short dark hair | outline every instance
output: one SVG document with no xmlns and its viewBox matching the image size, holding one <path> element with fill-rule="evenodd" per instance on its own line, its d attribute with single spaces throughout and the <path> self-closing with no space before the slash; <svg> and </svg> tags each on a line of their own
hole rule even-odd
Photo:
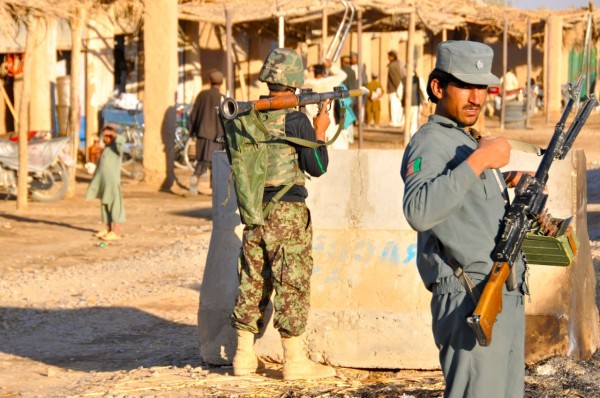
<svg viewBox="0 0 600 398">
<path fill-rule="evenodd" d="M 388 57 L 390 57 L 390 56 L 394 58 L 395 59 L 397 59 L 397 55 L 396 51 L 392 50 L 387 53 Z"/>
<path fill-rule="evenodd" d="M 319 75 L 325 75 L 326 73 L 326 66 L 323 64 L 317 64 L 313 66 L 313 72 L 315 77 Z"/>
<path fill-rule="evenodd" d="M 451 83 L 460 83 L 461 81 L 450 74 L 441 70 L 436 68 L 429 75 L 426 89 L 429 100 L 433 103 L 437 104 L 438 99 L 433 93 L 431 87 L 431 82 L 436 78 L 439 82 L 441 87 L 444 89 Z"/>
<path fill-rule="evenodd" d="M 101 130 L 100 133 L 104 135 L 105 131 L 109 131 L 113 132 L 115 136 L 119 134 L 118 133 L 117 127 L 111 124 L 106 124 L 108 125 L 104 125 Z"/>
</svg>

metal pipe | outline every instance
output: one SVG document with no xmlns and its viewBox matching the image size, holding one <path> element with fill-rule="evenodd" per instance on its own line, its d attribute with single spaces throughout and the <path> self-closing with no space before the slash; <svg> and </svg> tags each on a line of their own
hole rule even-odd
<svg viewBox="0 0 600 398">
<path fill-rule="evenodd" d="M 334 63 L 338 59 L 344 42 L 349 31 L 355 14 L 355 8 L 349 0 L 341 0 L 345 8 L 345 11 L 341 22 L 331 43 L 330 44 L 325 56 L 325 58 L 330 60 Z"/>
</svg>

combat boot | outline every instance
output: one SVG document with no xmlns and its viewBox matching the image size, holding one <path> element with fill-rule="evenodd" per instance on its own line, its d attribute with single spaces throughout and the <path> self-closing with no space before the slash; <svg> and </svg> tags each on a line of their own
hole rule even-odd
<svg viewBox="0 0 600 398">
<path fill-rule="evenodd" d="M 315 363 L 305 356 L 303 345 L 303 339 L 300 335 L 296 337 L 282 338 L 282 342 L 284 353 L 283 376 L 284 380 L 316 379 L 332 377 L 336 375 L 335 369 L 328 366 Z"/>
<path fill-rule="evenodd" d="M 264 363 L 258 359 L 254 351 L 254 333 L 247 331 L 237 330 L 237 348 L 233 360 L 233 372 L 235 376 L 245 376 L 265 368 Z"/>
<path fill-rule="evenodd" d="M 194 175 L 190 177 L 190 184 L 189 191 L 190 195 L 194 196 L 198 195 L 198 178 Z"/>
</svg>

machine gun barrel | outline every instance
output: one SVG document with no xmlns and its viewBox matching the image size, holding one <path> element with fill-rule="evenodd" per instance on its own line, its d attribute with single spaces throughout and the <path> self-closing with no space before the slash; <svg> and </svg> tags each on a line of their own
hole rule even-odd
<svg viewBox="0 0 600 398">
<path fill-rule="evenodd" d="M 498 313 L 502 311 L 502 295 L 504 284 L 510 291 L 516 287 L 516 278 L 513 266 L 522 249 L 525 238 L 531 227 L 531 222 L 537 222 L 546 202 L 546 195 L 543 191 L 547 181 L 551 165 L 555 159 L 563 159 L 566 155 L 593 108 L 600 104 L 592 94 L 579 110 L 568 130 L 564 131 L 565 124 L 574 104 L 579 98 L 583 77 L 580 77 L 575 85 L 571 87 L 571 96 L 559 121 L 534 177 L 525 174 L 517 186 L 515 192 L 515 198 L 503 219 L 501 236 L 492 253 L 493 267 L 473 314 L 467 318 L 467 323 L 473 330 L 480 346 L 487 346 L 491 343 L 493 326 L 496 320 Z"/>
</svg>

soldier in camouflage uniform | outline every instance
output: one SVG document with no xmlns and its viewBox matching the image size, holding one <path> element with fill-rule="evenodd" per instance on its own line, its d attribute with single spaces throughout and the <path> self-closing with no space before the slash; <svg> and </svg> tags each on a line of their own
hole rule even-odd
<svg viewBox="0 0 600 398">
<path fill-rule="evenodd" d="M 246 225 L 243 234 L 243 243 L 238 265 L 240 286 L 232 317 L 232 325 L 237 331 L 237 348 L 233 361 L 234 374 L 240 376 L 254 372 L 265 365 L 256 357 L 253 347 L 255 335 L 263 331 L 265 310 L 273 290 L 274 326 L 280 333 L 284 351 L 283 375 L 285 380 L 321 378 L 335 376 L 335 370 L 330 367 L 314 363 L 304 353 L 302 336 L 305 331 L 310 302 L 310 280 L 313 264 L 312 255 L 312 227 L 310 213 L 305 202 L 308 193 L 304 185 L 305 173 L 317 177 L 325 173 L 328 163 L 327 147 L 308 148 L 282 140 L 277 144 L 268 144 L 266 177 L 262 201 L 264 207 L 271 207 L 262 225 Z M 259 117 L 270 133 L 274 135 L 299 138 L 313 142 L 324 143 L 326 130 L 330 122 L 325 103 L 322 112 L 313 119 L 314 129 L 306 114 L 288 109 L 260 112 Z M 270 96 L 288 95 L 304 84 L 304 67 L 297 53 L 288 49 L 275 49 L 268 56 L 259 74 L 259 80 L 267 83 Z"/>
</svg>

